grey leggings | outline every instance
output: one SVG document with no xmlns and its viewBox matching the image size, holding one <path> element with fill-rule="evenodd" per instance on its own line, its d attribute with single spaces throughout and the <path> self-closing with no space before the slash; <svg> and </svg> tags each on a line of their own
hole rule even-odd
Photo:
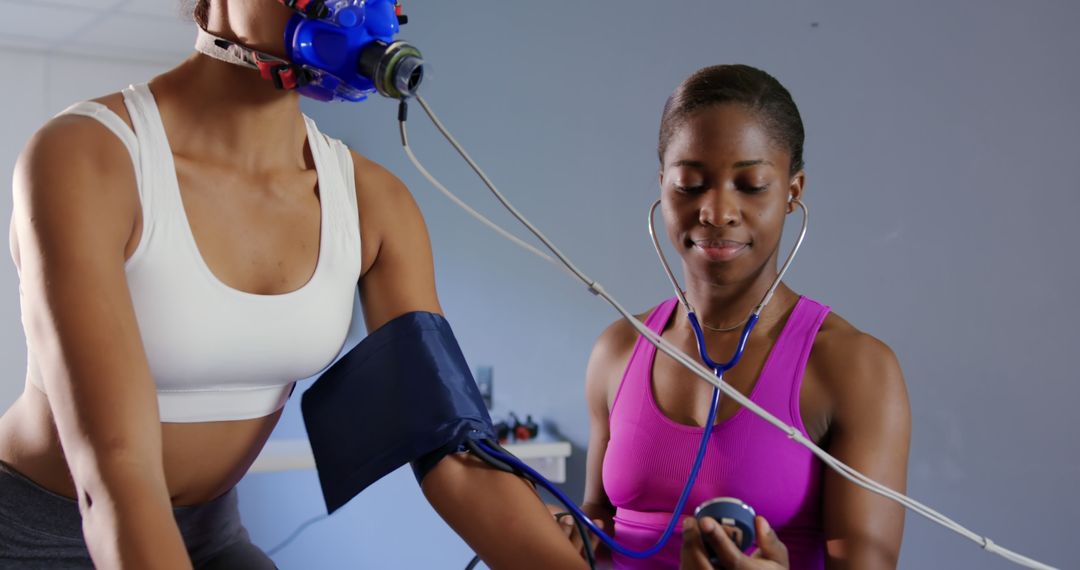
<svg viewBox="0 0 1080 570">
<path fill-rule="evenodd" d="M 81 518 L 76 501 L 47 491 L 0 460 L 0 569 L 90 569 L 94 568 L 82 534 Z M 202 570 L 233 569 L 271 570 L 275 568 L 273 562 L 251 542 L 239 519 L 237 492 L 233 489 L 220 497 L 204 504 L 174 509 L 174 515 L 195 568 Z"/>
</svg>

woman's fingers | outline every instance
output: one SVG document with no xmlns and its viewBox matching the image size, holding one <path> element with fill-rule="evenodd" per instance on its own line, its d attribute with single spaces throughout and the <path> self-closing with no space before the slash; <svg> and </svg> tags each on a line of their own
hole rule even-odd
<svg viewBox="0 0 1080 570">
<path fill-rule="evenodd" d="M 600 540 L 598 535 L 590 532 L 590 540 L 592 547 L 593 551 L 595 552 L 599 546 Z M 596 525 L 601 531 L 607 532 L 603 519 L 593 519 L 593 521 Z"/>
<path fill-rule="evenodd" d="M 580 548 L 581 544 L 581 539 L 577 532 L 573 517 L 567 514 L 563 514 L 562 516 L 558 517 L 557 521 L 564 533 L 576 547 Z"/>
<path fill-rule="evenodd" d="M 709 560 L 702 541 L 702 534 L 697 520 L 693 517 L 687 517 L 683 522 L 683 540 L 680 555 L 680 570 L 709 570 L 713 567 Z"/>
<path fill-rule="evenodd" d="M 778 563 L 785 568 L 789 566 L 788 552 L 786 547 L 764 517 L 758 515 L 755 519 L 755 524 L 757 535 L 758 550 L 754 554 L 754 558 L 760 558 Z"/>
<path fill-rule="evenodd" d="M 573 515 L 567 512 L 557 512 L 557 507 L 553 505 L 546 505 L 552 513 L 557 523 L 564 534 L 571 542 L 574 547 L 584 556 L 584 543 L 574 518 Z M 588 532 L 593 551 L 599 547 L 600 539 L 595 533 Z M 603 531 L 606 531 L 603 519 L 592 519 L 596 526 Z"/>
<path fill-rule="evenodd" d="M 720 524 L 714 519 L 710 517 L 703 517 L 700 522 L 701 530 L 706 542 L 712 549 L 722 568 L 733 570 L 743 568 L 743 563 L 747 558 L 728 534 L 736 530 L 731 527 L 726 527 Z"/>
</svg>

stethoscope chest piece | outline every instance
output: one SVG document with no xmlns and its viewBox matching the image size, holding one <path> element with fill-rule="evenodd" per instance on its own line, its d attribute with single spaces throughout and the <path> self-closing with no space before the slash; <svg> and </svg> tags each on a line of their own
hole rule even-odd
<svg viewBox="0 0 1080 570">
<path fill-rule="evenodd" d="M 754 522 L 756 514 L 754 509 L 739 499 L 728 497 L 720 497 L 704 502 L 695 509 L 695 518 L 700 522 L 703 517 L 710 517 L 714 519 L 720 524 L 729 528 L 729 535 L 741 551 L 746 551 L 755 543 L 756 537 Z M 711 559 L 716 558 L 706 540 L 706 548 Z"/>
</svg>

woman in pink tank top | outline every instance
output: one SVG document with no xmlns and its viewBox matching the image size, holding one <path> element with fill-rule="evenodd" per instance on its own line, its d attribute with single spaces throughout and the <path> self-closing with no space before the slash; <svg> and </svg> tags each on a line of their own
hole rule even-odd
<svg viewBox="0 0 1080 570">
<path fill-rule="evenodd" d="M 687 297 L 702 321 L 709 353 L 719 360 L 732 354 L 745 319 L 777 276 L 777 258 L 785 218 L 804 191 L 802 119 L 788 91 L 770 75 L 748 66 L 726 65 L 701 69 L 679 85 L 664 107 L 659 140 L 661 202 L 668 238 L 681 258 Z M 751 557 L 741 553 L 712 520 L 686 520 L 681 541 L 673 537 L 659 554 L 643 561 L 612 553 L 614 568 L 710 568 L 701 537 L 705 535 L 725 567 L 744 569 L 895 568 L 905 519 L 903 509 L 847 482 L 827 469 L 805 449 L 730 399 L 722 399 L 704 462 L 682 515 L 691 516 L 696 505 L 720 495 L 740 498 L 757 511 L 758 549 Z M 852 326 L 821 304 L 780 285 L 752 334 L 741 362 L 724 376 L 735 388 L 851 466 L 898 491 L 905 488 L 911 417 L 900 367 L 889 347 Z M 592 420 L 584 508 L 628 547 L 641 551 L 657 543 L 690 471 L 709 409 L 712 388 L 638 337 L 628 324 L 620 320 L 604 331 L 594 347 L 587 371 L 587 396 Z M 698 354 L 684 308 L 671 298 L 638 318 L 689 355 Z"/>
</svg>

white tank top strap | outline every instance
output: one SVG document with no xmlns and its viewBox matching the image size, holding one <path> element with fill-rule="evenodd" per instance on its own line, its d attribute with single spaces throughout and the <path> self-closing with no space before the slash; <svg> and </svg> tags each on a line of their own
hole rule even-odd
<svg viewBox="0 0 1080 570">
<path fill-rule="evenodd" d="M 338 140 L 334 140 L 333 145 L 338 157 L 338 162 L 342 169 L 342 175 L 345 182 L 344 186 L 347 191 L 347 200 L 349 204 L 349 211 L 353 219 L 359 224 L 354 165 L 351 152 L 347 145 Z"/>
<path fill-rule="evenodd" d="M 156 219 L 155 212 L 163 211 L 167 212 L 173 209 L 169 195 L 164 189 L 168 187 L 164 182 L 171 176 L 175 177 L 172 156 L 156 102 L 146 83 L 128 86 L 122 92 L 140 151 L 140 163 L 139 168 L 143 173 L 143 178 L 146 182 L 140 190 L 145 225 L 149 228 L 155 224 Z"/>
<path fill-rule="evenodd" d="M 320 175 L 325 178 L 333 176 L 335 180 L 320 180 L 320 199 L 325 201 L 333 231 L 347 238 L 354 236 L 359 242 L 359 227 L 354 170 L 351 152 L 345 144 L 320 132 L 314 121 L 305 115 L 309 143 L 313 158 L 317 162 Z"/>
<path fill-rule="evenodd" d="M 110 130 L 124 145 L 130 154 L 137 184 L 141 189 L 141 171 L 139 167 L 139 145 L 136 135 L 123 119 L 106 106 L 100 103 L 91 101 L 85 101 L 74 104 L 56 115 L 76 115 L 94 119 Z"/>
</svg>

